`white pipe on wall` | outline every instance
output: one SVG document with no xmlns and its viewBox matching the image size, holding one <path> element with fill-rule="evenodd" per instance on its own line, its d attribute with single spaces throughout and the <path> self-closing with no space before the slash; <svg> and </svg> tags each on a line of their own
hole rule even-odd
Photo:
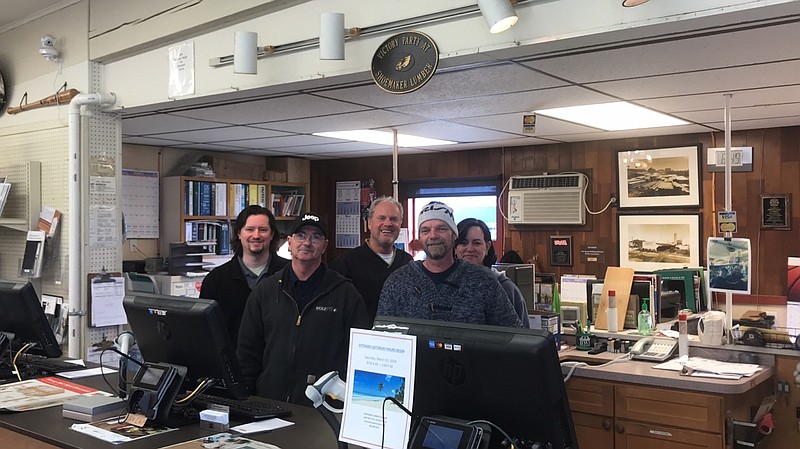
<svg viewBox="0 0 800 449">
<path fill-rule="evenodd" d="M 69 143 L 70 158 L 69 167 L 69 240 L 68 246 L 69 256 L 68 308 L 69 312 L 68 334 L 68 357 L 73 358 L 81 358 L 81 317 L 83 313 L 81 306 L 81 279 L 82 271 L 81 257 L 83 250 L 81 243 L 81 208 L 80 204 L 81 192 L 80 159 L 81 142 L 80 135 L 80 117 L 81 107 L 85 105 L 94 105 L 111 106 L 116 100 L 115 94 L 107 93 L 96 93 L 92 94 L 79 94 L 71 100 L 68 111 Z"/>
</svg>

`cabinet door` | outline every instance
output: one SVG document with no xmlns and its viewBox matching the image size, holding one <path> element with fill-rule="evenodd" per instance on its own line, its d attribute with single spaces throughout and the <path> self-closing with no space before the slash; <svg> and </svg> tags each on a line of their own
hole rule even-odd
<svg viewBox="0 0 800 449">
<path fill-rule="evenodd" d="M 572 416 L 578 443 L 578 447 L 590 449 L 614 449 L 613 417 L 594 415 L 573 411 Z"/>
<path fill-rule="evenodd" d="M 633 422 L 622 419 L 617 419 L 614 426 L 616 449 L 723 449 L 722 435 L 683 429 Z"/>
</svg>

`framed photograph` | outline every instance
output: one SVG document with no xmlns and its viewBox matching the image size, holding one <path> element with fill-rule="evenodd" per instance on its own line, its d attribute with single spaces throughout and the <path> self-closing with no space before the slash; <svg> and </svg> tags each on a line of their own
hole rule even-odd
<svg viewBox="0 0 800 449">
<path fill-rule="evenodd" d="M 618 214 L 618 242 L 620 258 L 619 267 L 631 267 L 638 271 L 651 271 L 668 268 L 699 267 L 701 262 L 701 213 L 652 215 Z"/>
<path fill-rule="evenodd" d="M 761 224 L 762 229 L 791 230 L 791 213 L 790 209 L 791 199 L 789 194 L 782 194 L 780 195 L 762 195 L 761 198 L 762 219 Z"/>
<path fill-rule="evenodd" d="M 700 207 L 702 199 L 700 172 L 700 145 L 682 147 L 650 149 L 624 150 L 618 151 L 617 158 L 619 208 L 691 207 Z"/>
<path fill-rule="evenodd" d="M 751 290 L 751 248 L 749 239 L 739 238 L 726 239 L 722 238 L 709 238 L 707 244 L 707 256 L 709 271 L 709 290 L 719 292 L 729 292 L 743 294 L 749 294 Z"/>
</svg>

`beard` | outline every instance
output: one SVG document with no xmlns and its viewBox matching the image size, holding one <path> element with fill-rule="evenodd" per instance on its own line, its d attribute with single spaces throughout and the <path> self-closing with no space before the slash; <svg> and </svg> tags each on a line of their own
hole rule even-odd
<svg viewBox="0 0 800 449">
<path fill-rule="evenodd" d="M 445 241 L 440 239 L 433 239 L 428 241 L 425 245 L 425 252 L 428 258 L 435 260 L 440 260 L 446 257 L 447 253 L 453 249 L 448 247 Z"/>
</svg>

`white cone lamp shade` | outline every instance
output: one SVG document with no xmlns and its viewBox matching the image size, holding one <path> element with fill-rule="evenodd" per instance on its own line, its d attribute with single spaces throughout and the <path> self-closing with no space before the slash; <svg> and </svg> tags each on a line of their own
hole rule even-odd
<svg viewBox="0 0 800 449">
<path fill-rule="evenodd" d="M 320 29 L 319 46 L 320 54 L 319 58 L 322 60 L 345 60 L 345 37 L 344 14 L 340 13 L 322 13 L 320 16 Z"/>
<path fill-rule="evenodd" d="M 496 34 L 505 31 L 518 22 L 518 18 L 509 0 L 478 0 L 477 2 L 483 16 L 490 30 L 490 33 Z"/>
<path fill-rule="evenodd" d="M 258 50 L 257 45 L 258 33 L 254 32 L 242 32 L 236 31 L 234 39 L 234 73 L 241 74 L 257 74 L 257 56 Z"/>
</svg>

